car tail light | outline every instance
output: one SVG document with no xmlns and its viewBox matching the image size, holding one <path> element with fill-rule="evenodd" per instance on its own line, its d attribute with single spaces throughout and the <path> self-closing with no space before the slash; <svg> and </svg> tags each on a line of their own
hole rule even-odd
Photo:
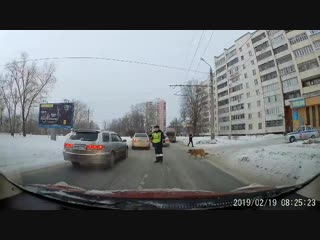
<svg viewBox="0 0 320 240">
<path fill-rule="evenodd" d="M 166 142 L 169 142 L 169 139 L 166 139 Z"/>
<path fill-rule="evenodd" d="M 69 143 L 65 143 L 64 146 L 64 148 L 73 148 L 74 144 Z"/>
<path fill-rule="evenodd" d="M 103 150 L 105 148 L 104 145 L 87 145 L 86 149 L 89 150 Z"/>
</svg>

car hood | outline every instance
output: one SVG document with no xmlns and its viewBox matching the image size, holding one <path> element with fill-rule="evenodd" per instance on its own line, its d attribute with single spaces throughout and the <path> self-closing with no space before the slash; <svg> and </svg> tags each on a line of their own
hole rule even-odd
<svg viewBox="0 0 320 240">
<path fill-rule="evenodd" d="M 140 209 L 144 210 L 163 209 L 172 209 L 176 210 L 193 209 L 206 209 L 229 208 L 233 208 L 235 199 L 258 199 L 273 198 L 295 190 L 297 186 L 281 187 L 270 187 L 254 184 L 236 189 L 230 192 L 224 193 L 194 190 L 186 190 L 177 188 L 165 189 L 122 190 L 110 191 L 92 190 L 88 190 L 74 186 L 69 185 L 63 182 L 55 184 L 33 184 L 24 186 L 25 190 L 59 201 L 75 204 L 99 208 L 132 210 Z"/>
</svg>

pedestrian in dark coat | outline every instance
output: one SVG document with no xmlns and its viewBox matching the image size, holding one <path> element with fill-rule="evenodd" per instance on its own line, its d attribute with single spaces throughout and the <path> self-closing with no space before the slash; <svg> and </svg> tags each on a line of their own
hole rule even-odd
<svg viewBox="0 0 320 240">
<path fill-rule="evenodd" d="M 189 140 L 188 147 L 191 142 L 192 146 L 193 147 L 194 147 L 193 142 L 193 135 L 191 134 L 189 134 Z"/>
</svg>

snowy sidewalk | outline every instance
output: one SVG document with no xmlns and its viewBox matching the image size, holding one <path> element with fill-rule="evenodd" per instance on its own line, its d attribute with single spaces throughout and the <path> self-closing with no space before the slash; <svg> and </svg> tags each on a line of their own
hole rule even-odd
<svg viewBox="0 0 320 240">
<path fill-rule="evenodd" d="M 211 154 L 211 163 L 248 184 L 255 183 L 267 185 L 287 185 L 300 183 L 320 172 L 320 144 L 305 144 L 301 141 L 290 144 L 285 142 L 283 136 L 279 135 L 266 135 L 264 136 L 248 136 L 238 137 L 238 140 L 233 139 L 229 140 L 228 137 L 217 137 L 215 144 L 201 144 L 201 142 L 206 142 L 210 141 L 209 137 L 198 138 L 194 137 L 195 148 L 202 148 Z M 181 137 L 177 140 L 184 145 L 188 143 L 188 137 L 182 138 Z"/>
</svg>

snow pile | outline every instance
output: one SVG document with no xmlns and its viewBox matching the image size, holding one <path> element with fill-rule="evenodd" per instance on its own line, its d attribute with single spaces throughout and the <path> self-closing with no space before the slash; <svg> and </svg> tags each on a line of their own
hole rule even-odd
<svg viewBox="0 0 320 240">
<path fill-rule="evenodd" d="M 232 164 L 234 168 L 242 171 L 262 181 L 270 182 L 274 182 L 286 184 L 295 184 L 303 182 L 320 172 L 320 144 L 314 144 L 304 145 L 303 142 L 296 142 L 292 144 L 280 144 L 246 149 L 240 150 L 228 157 L 228 161 L 230 165 Z"/>
<path fill-rule="evenodd" d="M 13 172 L 19 172 L 37 169 L 53 165 L 64 162 L 63 157 L 63 147 L 65 139 L 65 136 L 57 136 L 57 140 L 55 141 L 50 140 L 50 136 L 42 135 L 28 135 L 24 137 L 20 135 L 16 135 L 12 137 L 8 134 L 0 134 L 0 171 L 4 173 Z"/>
<path fill-rule="evenodd" d="M 217 142 L 217 140 L 205 139 L 207 140 L 201 140 L 195 143 L 198 144 L 216 144 Z"/>
</svg>

